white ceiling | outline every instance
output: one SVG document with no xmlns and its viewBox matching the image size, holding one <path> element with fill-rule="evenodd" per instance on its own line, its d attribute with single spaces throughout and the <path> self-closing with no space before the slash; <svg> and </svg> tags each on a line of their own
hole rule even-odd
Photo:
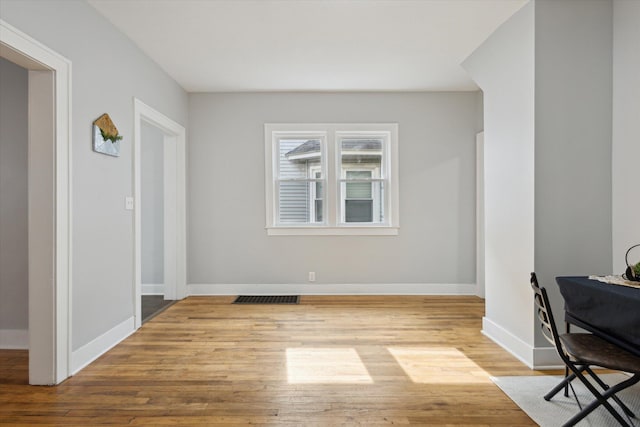
<svg viewBox="0 0 640 427">
<path fill-rule="evenodd" d="M 91 4 L 153 59 L 188 92 L 287 91 L 462 91 L 478 89 L 459 64 L 502 23 L 529 0 L 87 0 Z"/>
</svg>

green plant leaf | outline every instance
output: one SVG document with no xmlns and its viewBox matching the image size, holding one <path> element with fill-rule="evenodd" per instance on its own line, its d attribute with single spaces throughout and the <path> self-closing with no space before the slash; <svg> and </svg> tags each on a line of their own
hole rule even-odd
<svg viewBox="0 0 640 427">
<path fill-rule="evenodd" d="M 116 143 L 115 142 L 123 139 L 123 136 L 119 135 L 112 135 L 106 134 L 101 128 L 100 131 L 101 135 L 104 141 L 108 140 L 112 142 L 112 143 Z"/>
</svg>

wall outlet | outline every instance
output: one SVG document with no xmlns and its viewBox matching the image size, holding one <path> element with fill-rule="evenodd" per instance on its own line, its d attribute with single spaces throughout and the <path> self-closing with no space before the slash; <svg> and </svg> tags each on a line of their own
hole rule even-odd
<svg viewBox="0 0 640 427">
<path fill-rule="evenodd" d="M 315 282 L 316 278 L 316 276 L 315 272 L 309 272 L 308 275 L 308 281 L 311 282 Z"/>
<path fill-rule="evenodd" d="M 134 198 L 130 196 L 126 196 L 128 197 L 125 197 L 125 209 L 128 210 L 134 210 Z"/>
</svg>

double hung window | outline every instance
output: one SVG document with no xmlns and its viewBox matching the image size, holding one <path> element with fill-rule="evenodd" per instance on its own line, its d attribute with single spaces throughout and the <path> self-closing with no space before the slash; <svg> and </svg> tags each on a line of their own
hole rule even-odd
<svg viewBox="0 0 640 427">
<path fill-rule="evenodd" d="M 266 124 L 265 128 L 266 212 L 268 234 L 273 235 L 296 234 L 398 234 L 397 124 Z"/>
</svg>

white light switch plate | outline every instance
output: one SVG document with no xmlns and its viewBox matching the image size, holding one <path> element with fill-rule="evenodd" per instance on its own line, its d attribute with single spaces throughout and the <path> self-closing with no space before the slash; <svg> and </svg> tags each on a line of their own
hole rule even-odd
<svg viewBox="0 0 640 427">
<path fill-rule="evenodd" d="M 134 198 L 130 196 L 126 196 L 128 197 L 125 197 L 125 209 L 128 210 L 134 210 Z"/>
</svg>

